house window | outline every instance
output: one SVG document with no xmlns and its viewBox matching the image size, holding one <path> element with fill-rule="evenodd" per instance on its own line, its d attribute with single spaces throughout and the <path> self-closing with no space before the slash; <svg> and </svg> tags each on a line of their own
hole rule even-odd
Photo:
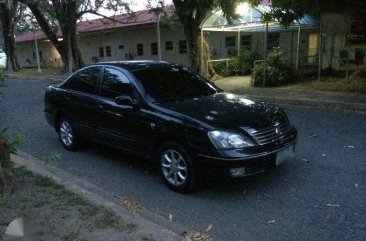
<svg viewBox="0 0 366 241">
<path fill-rule="evenodd" d="M 119 45 L 118 48 L 120 50 L 124 50 L 124 45 Z"/>
<path fill-rule="evenodd" d="M 142 56 L 144 53 L 143 48 L 143 44 L 137 44 L 137 54 L 138 56 Z"/>
<path fill-rule="evenodd" d="M 104 48 L 103 47 L 99 47 L 99 57 L 104 57 Z"/>
<path fill-rule="evenodd" d="M 106 46 L 105 49 L 106 53 L 106 57 L 111 57 L 111 46 Z"/>
<path fill-rule="evenodd" d="M 186 54 L 188 51 L 187 45 L 187 41 L 185 40 L 180 40 L 179 43 L 179 53 L 182 54 Z"/>
<path fill-rule="evenodd" d="M 166 51 L 170 51 L 173 50 L 173 42 L 171 41 L 166 41 L 165 44 L 165 49 Z"/>
<path fill-rule="evenodd" d="M 151 43 L 151 55 L 158 55 L 158 45 L 155 41 L 154 43 Z"/>
<path fill-rule="evenodd" d="M 42 51 L 39 51 L 39 59 L 42 59 L 43 58 Z M 36 53 L 37 52 L 33 51 L 33 59 L 36 59 L 37 58 Z"/>
<path fill-rule="evenodd" d="M 234 36 L 228 36 L 230 37 L 226 37 L 225 40 L 225 47 L 227 48 L 231 48 L 236 47 L 236 37 Z"/>
<path fill-rule="evenodd" d="M 279 41 L 280 33 L 276 32 L 278 33 L 268 33 L 267 48 L 267 50 L 272 50 L 274 48 L 279 47 Z"/>
<path fill-rule="evenodd" d="M 244 35 L 242 36 L 241 37 L 241 47 L 246 49 L 251 50 L 252 48 L 252 35 Z"/>
</svg>

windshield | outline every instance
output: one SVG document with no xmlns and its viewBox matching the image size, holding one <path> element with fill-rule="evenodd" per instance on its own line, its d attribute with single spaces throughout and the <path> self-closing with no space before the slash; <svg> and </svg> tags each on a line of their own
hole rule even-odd
<svg viewBox="0 0 366 241">
<path fill-rule="evenodd" d="M 191 99 L 198 97 L 211 95 L 218 92 L 219 89 L 199 75 L 189 70 L 188 68 L 180 66 L 165 66 L 157 68 L 136 70 L 133 73 L 137 79 L 142 85 L 151 98 L 159 102 L 177 101 Z"/>
</svg>

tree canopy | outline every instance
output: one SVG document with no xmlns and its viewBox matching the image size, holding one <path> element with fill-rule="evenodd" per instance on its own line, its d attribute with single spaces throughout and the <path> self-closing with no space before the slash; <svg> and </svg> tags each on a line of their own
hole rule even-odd
<svg viewBox="0 0 366 241">
<path fill-rule="evenodd" d="M 29 8 L 36 19 L 40 27 L 46 35 L 49 40 L 53 44 L 60 54 L 64 64 L 63 71 L 66 72 L 70 72 L 83 66 L 84 64 L 81 52 L 76 38 L 77 30 L 77 22 L 85 13 L 94 14 L 99 16 L 106 17 L 99 12 L 103 9 L 108 9 L 114 11 L 129 11 L 129 5 L 123 0 L 52 0 L 48 1 L 38 0 L 19 0 Z M 60 30 L 62 34 L 62 39 L 58 39 L 57 32 Z"/>
</svg>

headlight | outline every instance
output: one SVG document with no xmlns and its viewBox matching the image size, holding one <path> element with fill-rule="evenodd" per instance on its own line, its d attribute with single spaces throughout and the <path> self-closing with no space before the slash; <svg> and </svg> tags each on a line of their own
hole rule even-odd
<svg viewBox="0 0 366 241">
<path fill-rule="evenodd" d="M 253 143 L 242 135 L 236 133 L 224 131 L 212 131 L 207 133 L 210 139 L 216 148 L 221 150 L 224 149 L 237 149 L 245 147 L 253 146 Z"/>
</svg>

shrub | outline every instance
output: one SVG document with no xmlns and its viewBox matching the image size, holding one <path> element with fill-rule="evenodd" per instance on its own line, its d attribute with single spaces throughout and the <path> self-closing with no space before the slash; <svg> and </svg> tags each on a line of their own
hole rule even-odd
<svg viewBox="0 0 366 241">
<path fill-rule="evenodd" d="M 228 63 L 224 62 L 219 63 L 214 66 L 216 72 L 221 75 L 224 76 L 247 75 L 248 75 L 252 72 L 255 59 L 257 59 L 259 55 L 255 52 L 251 52 L 251 51 L 244 48 L 241 52 L 239 56 L 232 57 Z"/>
<path fill-rule="evenodd" d="M 279 48 L 277 48 L 270 53 L 267 57 L 266 80 L 265 85 L 273 87 L 274 86 L 278 86 L 286 84 L 297 81 L 299 78 L 299 73 L 294 70 L 290 65 L 290 64 L 283 60 L 281 57 L 282 54 Z M 263 86 L 264 66 L 264 62 L 256 65 L 253 69 L 252 74 L 252 85 L 255 86 L 259 86 L 259 87 Z"/>
</svg>

